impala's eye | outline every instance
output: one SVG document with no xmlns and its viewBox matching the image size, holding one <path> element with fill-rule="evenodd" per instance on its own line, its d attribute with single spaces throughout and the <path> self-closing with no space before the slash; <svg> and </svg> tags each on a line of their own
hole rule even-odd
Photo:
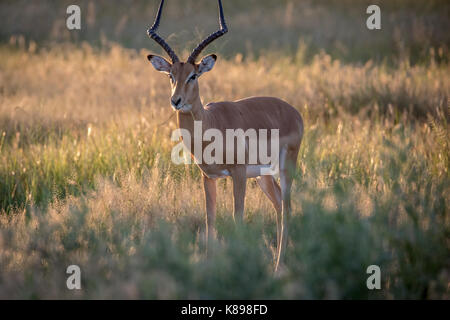
<svg viewBox="0 0 450 320">
<path fill-rule="evenodd" d="M 188 80 L 189 81 L 195 81 L 193 80 L 197 79 L 197 74 L 193 74 Z"/>
<path fill-rule="evenodd" d="M 171 82 L 174 83 L 175 81 L 175 79 L 173 75 L 172 74 L 168 74 L 169 77 Z"/>
</svg>

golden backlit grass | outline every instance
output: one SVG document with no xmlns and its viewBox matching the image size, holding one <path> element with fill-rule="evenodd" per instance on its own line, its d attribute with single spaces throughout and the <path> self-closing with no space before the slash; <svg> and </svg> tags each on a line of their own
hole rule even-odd
<svg viewBox="0 0 450 320">
<path fill-rule="evenodd" d="M 204 223 L 203 195 L 197 167 L 174 165 L 170 160 L 170 136 L 175 124 L 169 104 L 169 80 L 153 70 L 145 58 L 146 50 L 138 52 L 113 45 L 108 49 L 98 50 L 88 46 L 57 45 L 49 49 L 21 48 L 5 46 L 0 47 L 0 297 L 15 298 L 103 298 L 107 297 L 144 298 L 448 298 L 449 228 L 449 153 L 448 136 L 450 67 L 432 60 L 428 64 L 412 65 L 406 59 L 394 66 L 369 62 L 362 64 L 343 64 L 322 52 L 306 64 L 302 47 L 294 58 L 271 53 L 252 61 L 237 54 L 232 60 L 218 60 L 214 70 L 200 78 L 201 92 L 204 102 L 236 99 L 254 95 L 277 96 L 294 105 L 305 118 L 305 131 L 293 193 L 294 208 L 285 272 L 279 277 L 274 277 L 275 219 L 270 203 L 251 180 L 246 201 L 246 225 L 235 227 L 232 221 L 231 180 L 219 182 L 218 235 L 214 257 L 206 260 L 203 241 Z M 70 263 L 81 266 L 83 290 L 74 293 L 65 288 L 65 269 Z M 366 289 L 366 267 L 377 263 L 383 271 L 383 289 L 373 293 Z"/>
</svg>

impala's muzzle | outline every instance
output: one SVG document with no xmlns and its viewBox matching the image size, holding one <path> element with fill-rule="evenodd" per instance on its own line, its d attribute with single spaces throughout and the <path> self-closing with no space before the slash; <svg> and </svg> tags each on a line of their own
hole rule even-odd
<svg viewBox="0 0 450 320">
<path fill-rule="evenodd" d="M 183 113 L 187 113 L 191 111 L 192 109 L 192 105 L 188 103 L 187 103 L 180 97 L 176 98 L 172 98 L 171 100 L 171 104 L 172 108 L 176 111 L 179 111 Z"/>
<path fill-rule="evenodd" d="M 182 105 L 181 102 L 181 98 L 179 97 L 177 98 L 171 98 L 171 105 L 177 110 L 179 110 L 180 109 Z"/>
</svg>

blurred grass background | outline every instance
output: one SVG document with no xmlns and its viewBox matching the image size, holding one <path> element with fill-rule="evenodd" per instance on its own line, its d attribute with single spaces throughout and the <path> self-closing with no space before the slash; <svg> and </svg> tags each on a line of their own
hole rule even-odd
<svg viewBox="0 0 450 320">
<path fill-rule="evenodd" d="M 382 31 L 368 31 L 365 26 L 367 1 L 223 1 L 230 32 L 206 50 L 221 54 L 214 70 L 200 79 L 203 102 L 237 99 L 254 95 L 278 96 L 295 106 L 305 118 L 305 130 L 293 192 L 293 214 L 285 270 L 276 278 L 273 273 L 276 241 L 276 224 L 273 209 L 253 181 L 249 181 L 244 226 L 235 227 L 232 219 L 231 180 L 220 180 L 217 226 L 219 233 L 214 255 L 208 260 L 204 253 L 204 209 L 199 170 L 193 166 L 178 166 L 170 162 L 170 134 L 176 126 L 173 119 L 164 125 L 159 125 L 172 115 L 168 102 L 170 91 L 167 78 L 155 72 L 144 57 L 150 52 L 162 52 L 144 32 L 153 20 L 158 1 L 78 1 L 82 10 L 82 31 L 65 30 L 66 8 L 70 1 L 1 1 L 0 6 L 0 298 L 184 298 L 395 299 L 448 299 L 450 279 L 449 176 L 449 112 L 450 69 L 448 62 L 449 3 L 445 1 L 378 1 L 382 14 Z M 184 58 L 202 37 L 217 28 L 216 1 L 167 1 L 160 31 Z M 70 263 L 82 267 L 82 291 L 67 291 L 65 270 Z M 382 290 L 368 291 L 366 268 L 373 263 L 382 267 Z"/>
<path fill-rule="evenodd" d="M 253 57 L 275 50 L 287 54 L 295 55 L 302 44 L 306 44 L 306 56 L 310 58 L 322 50 L 338 60 L 365 62 L 369 60 L 391 62 L 408 57 L 412 63 L 427 61 L 431 49 L 435 50 L 436 59 L 448 59 L 450 20 L 450 4 L 444 0 L 400 0 L 382 1 L 360 0 L 306 0 L 302 1 L 284 0 L 275 1 L 263 0 L 225 0 L 224 7 L 230 29 L 226 37 L 210 46 L 207 51 L 215 51 L 228 58 L 238 53 Z M 63 41 L 78 42 L 86 41 L 100 47 L 105 40 L 111 40 L 129 48 L 151 48 L 161 52 L 160 48 L 146 37 L 146 30 L 153 22 L 159 1 L 139 0 L 122 0 L 76 1 L 82 12 L 82 30 L 74 32 L 66 28 L 66 7 L 73 3 L 68 0 L 57 1 L 45 0 L 34 1 L 20 0 L 15 1 L 1 0 L 0 5 L 0 39 L 7 42 L 12 35 L 20 35 L 40 43 L 50 43 Z M 178 52 L 195 47 L 203 37 L 217 29 L 218 21 L 216 0 L 196 0 L 176 1 L 166 1 L 160 32 Z M 367 17 L 366 8 L 371 4 L 380 4 L 382 13 L 382 30 L 369 31 L 365 26 Z"/>
</svg>

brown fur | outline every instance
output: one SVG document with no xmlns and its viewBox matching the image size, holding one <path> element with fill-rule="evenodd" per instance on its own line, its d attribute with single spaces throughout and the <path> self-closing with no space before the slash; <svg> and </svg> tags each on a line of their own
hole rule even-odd
<svg viewBox="0 0 450 320">
<path fill-rule="evenodd" d="M 290 215 L 290 192 L 298 154 L 303 134 L 303 121 L 301 116 L 295 108 L 280 99 L 271 97 L 251 97 L 236 101 L 226 101 L 208 104 L 204 108 L 199 95 L 199 88 L 197 80 L 186 83 L 186 79 L 194 72 L 201 74 L 200 64 L 193 65 L 188 63 L 177 62 L 171 66 L 167 61 L 170 66 L 166 72 L 172 74 L 176 81 L 172 85 L 172 101 L 180 100 L 182 105 L 190 105 L 190 111 L 177 111 L 178 127 L 189 131 L 194 138 L 194 121 L 202 121 L 202 131 L 213 128 L 221 130 L 225 138 L 225 129 L 256 129 L 279 129 L 280 163 L 280 178 L 281 188 L 273 176 L 261 176 L 257 178 L 258 184 L 273 204 L 277 214 L 277 256 L 276 271 L 279 267 L 287 241 L 288 220 Z M 205 198 L 207 239 L 215 236 L 216 193 L 216 178 L 223 176 L 224 169 L 229 172 L 233 181 L 234 210 L 233 215 L 236 221 L 241 222 L 243 219 L 245 194 L 247 174 L 247 163 L 243 164 L 198 164 L 203 174 Z M 203 149 L 210 143 L 203 142 Z M 194 150 L 192 138 L 191 144 L 190 150 Z"/>
</svg>

